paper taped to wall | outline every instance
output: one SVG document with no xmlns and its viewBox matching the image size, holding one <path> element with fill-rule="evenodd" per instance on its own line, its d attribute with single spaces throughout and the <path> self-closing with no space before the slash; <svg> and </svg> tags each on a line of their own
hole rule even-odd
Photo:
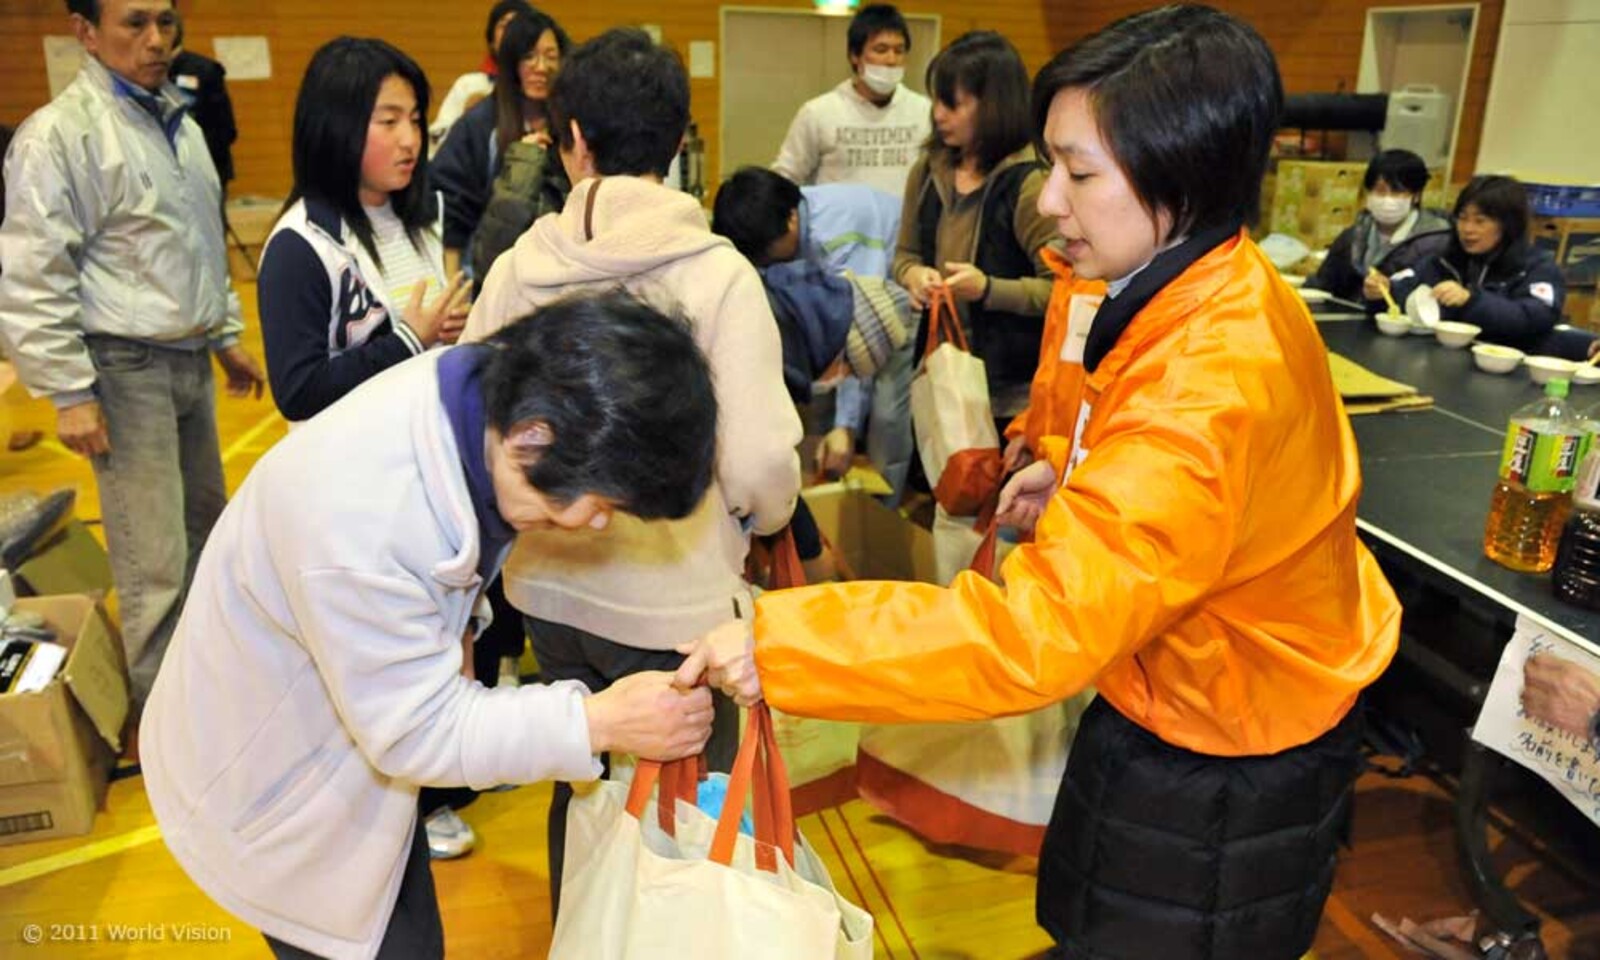
<svg viewBox="0 0 1600 960">
<path fill-rule="evenodd" d="M 251 80 L 264 80 L 271 78 L 271 60 L 268 39 L 264 36 L 246 36 L 220 37 L 213 38 L 213 46 L 216 59 L 225 67 L 228 81 Z"/>
</svg>

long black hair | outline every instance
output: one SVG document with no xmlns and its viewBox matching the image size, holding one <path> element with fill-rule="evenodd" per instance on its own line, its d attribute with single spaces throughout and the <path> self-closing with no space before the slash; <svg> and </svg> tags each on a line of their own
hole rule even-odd
<svg viewBox="0 0 1600 960">
<path fill-rule="evenodd" d="M 977 158 L 979 170 L 986 175 L 1012 154 L 1034 142 L 1029 107 L 1029 79 L 1021 57 L 1008 39 L 992 31 L 971 31 L 957 38 L 931 61 L 926 71 L 926 87 L 930 95 L 952 110 L 956 105 L 957 92 L 962 90 L 977 101 L 973 143 L 965 151 Z M 953 163 L 960 159 L 955 150 L 944 145 L 937 130 L 932 131 L 926 145 L 928 154 L 945 151 Z"/>
<path fill-rule="evenodd" d="M 419 116 L 427 117 L 430 87 L 421 68 L 406 54 L 382 40 L 343 36 L 328 42 L 316 51 L 307 67 L 296 102 L 292 150 L 294 182 L 286 207 L 301 199 L 325 203 L 336 210 L 374 261 L 381 264 L 373 238 L 373 228 L 360 201 L 361 168 L 370 120 L 384 79 L 396 75 L 413 87 Z M 420 132 L 417 161 L 408 187 L 390 194 L 392 210 L 406 228 L 413 244 L 420 249 L 420 233 L 435 217 L 434 201 L 427 187 L 428 138 L 424 129 Z"/>
<path fill-rule="evenodd" d="M 560 54 L 565 57 L 571 44 L 569 37 L 551 16 L 536 10 L 526 13 L 519 13 L 508 23 L 496 55 L 497 73 L 494 84 L 497 159 L 502 160 L 509 146 L 523 137 L 525 120 L 523 106 L 527 99 L 522 92 L 520 77 L 520 63 L 533 51 L 546 31 L 553 33 Z M 538 109 L 544 112 L 548 123 L 548 111 L 544 104 L 538 104 Z M 552 74 L 550 84 L 553 89 L 554 78 Z"/>
</svg>

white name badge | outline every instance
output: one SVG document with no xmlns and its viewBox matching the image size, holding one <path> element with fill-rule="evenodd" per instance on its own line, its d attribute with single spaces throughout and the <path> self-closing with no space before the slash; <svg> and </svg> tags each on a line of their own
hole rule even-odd
<svg viewBox="0 0 1600 960">
<path fill-rule="evenodd" d="M 1068 330 L 1062 346 L 1060 360 L 1065 363 L 1082 364 L 1084 356 L 1086 342 L 1097 312 L 1104 298 L 1098 295 L 1074 294 L 1069 304 L 1068 321 Z"/>
<path fill-rule="evenodd" d="M 1077 466 L 1087 457 L 1089 451 L 1084 445 L 1084 436 L 1092 411 L 1092 407 L 1089 403 L 1085 402 L 1080 405 L 1079 413 L 1074 431 L 1072 445 L 1061 479 L 1061 486 L 1065 486 L 1068 479 Z"/>
</svg>

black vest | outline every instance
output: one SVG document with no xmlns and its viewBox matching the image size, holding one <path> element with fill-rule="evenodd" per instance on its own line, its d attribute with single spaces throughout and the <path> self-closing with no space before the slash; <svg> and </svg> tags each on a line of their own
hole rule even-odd
<svg viewBox="0 0 1600 960">
<path fill-rule="evenodd" d="M 992 394 L 1004 386 L 1031 382 L 1037 367 L 1044 326 L 1043 316 L 1026 317 L 1006 312 L 985 309 L 979 301 L 967 304 L 966 330 L 974 354 L 984 361 Z M 986 184 L 980 217 L 975 265 L 991 278 L 1014 279 L 1033 276 L 1037 273 L 1029 250 L 1024 250 L 1015 235 L 1015 211 L 1025 177 L 1042 166 L 1032 161 L 1007 167 Z M 918 209 L 919 252 L 923 263 L 937 268 L 937 228 L 943 209 L 929 169 L 922 185 Z M 927 337 L 925 321 L 919 327 L 917 346 L 919 356 Z"/>
</svg>

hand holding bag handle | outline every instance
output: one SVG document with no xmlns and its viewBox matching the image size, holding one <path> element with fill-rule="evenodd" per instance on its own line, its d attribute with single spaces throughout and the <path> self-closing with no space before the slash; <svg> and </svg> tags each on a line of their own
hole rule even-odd
<svg viewBox="0 0 1600 960">
<path fill-rule="evenodd" d="M 929 301 L 929 329 L 923 356 L 924 360 L 934 352 L 941 343 L 950 342 L 963 352 L 971 353 L 952 292 L 946 287 L 940 286 L 932 290 Z"/>
</svg>

